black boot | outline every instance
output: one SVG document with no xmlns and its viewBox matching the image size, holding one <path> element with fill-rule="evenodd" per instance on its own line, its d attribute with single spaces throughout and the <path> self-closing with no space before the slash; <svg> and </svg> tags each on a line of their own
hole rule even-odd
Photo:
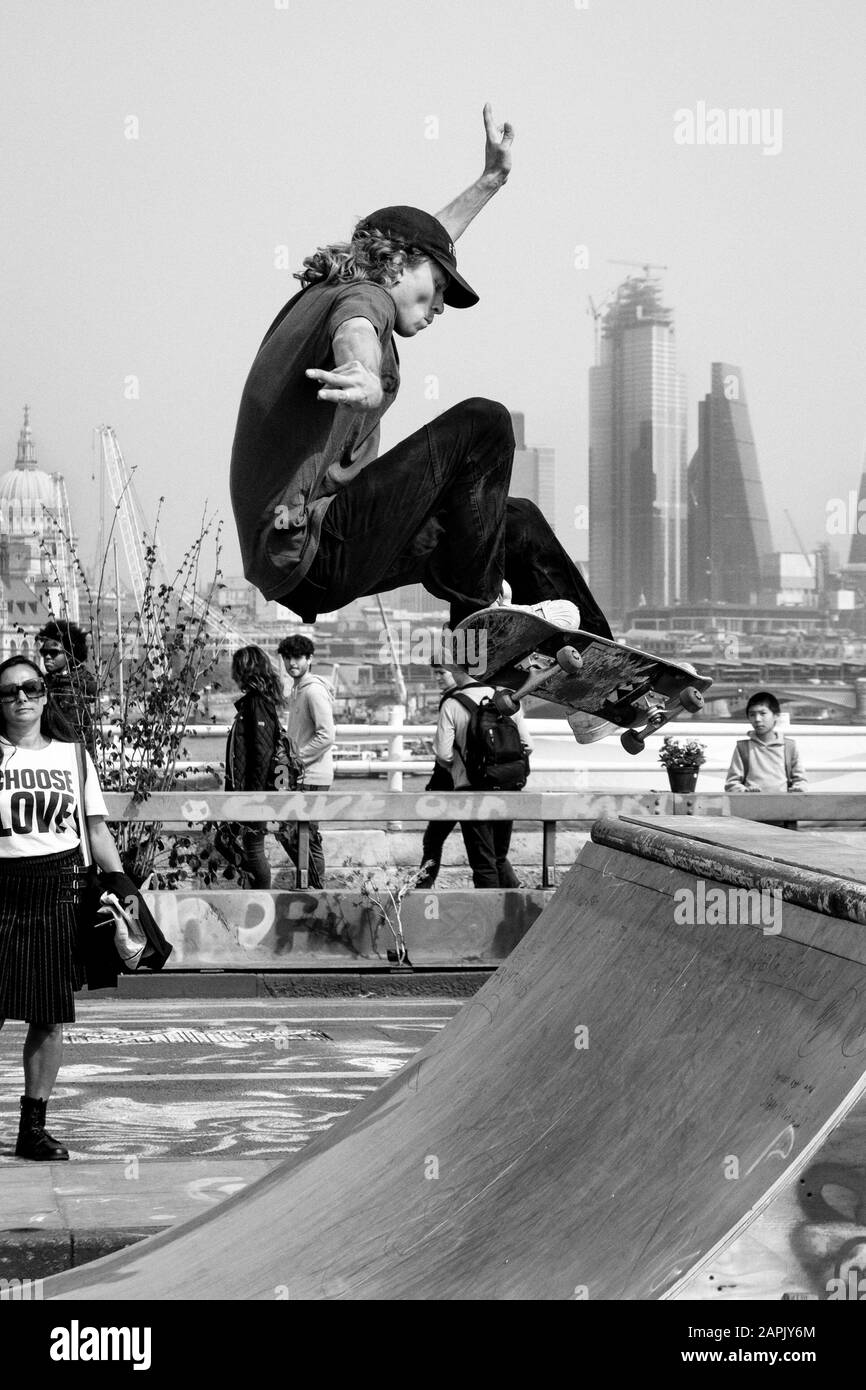
<svg viewBox="0 0 866 1390">
<path fill-rule="evenodd" d="M 45 1130 L 47 1100 L 22 1096 L 20 1102 L 21 1111 L 18 1137 L 15 1153 L 17 1157 L 38 1161 L 57 1161 L 68 1160 L 69 1156 L 68 1150 Z"/>
</svg>

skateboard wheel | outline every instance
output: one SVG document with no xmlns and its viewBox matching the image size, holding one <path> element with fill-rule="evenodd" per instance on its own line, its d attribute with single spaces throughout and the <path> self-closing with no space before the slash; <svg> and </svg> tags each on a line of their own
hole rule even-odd
<svg viewBox="0 0 866 1390">
<path fill-rule="evenodd" d="M 702 692 L 695 687 L 685 687 L 680 694 L 680 703 L 685 711 L 695 713 L 704 707 L 704 700 Z"/>
<path fill-rule="evenodd" d="M 644 740 L 638 732 L 632 729 L 628 729 L 621 735 L 620 739 L 621 745 L 626 752 L 633 755 L 641 753 L 644 749 L 645 745 Z"/>
<path fill-rule="evenodd" d="M 556 656 L 557 663 L 564 672 L 576 672 L 580 670 L 583 664 L 583 659 L 580 653 L 573 646 L 566 646 L 557 651 Z"/>
<path fill-rule="evenodd" d="M 497 689 L 494 693 L 492 702 L 499 713 L 509 715 L 516 714 L 519 710 L 520 706 L 519 701 L 515 699 L 513 694 L 510 690 L 502 689 Z"/>
</svg>

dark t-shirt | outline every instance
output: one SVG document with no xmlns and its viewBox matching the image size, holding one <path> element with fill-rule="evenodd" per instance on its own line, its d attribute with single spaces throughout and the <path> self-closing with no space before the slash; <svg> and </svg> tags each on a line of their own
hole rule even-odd
<svg viewBox="0 0 866 1390">
<path fill-rule="evenodd" d="M 240 540 L 245 576 L 269 599 L 286 596 L 303 578 L 314 559 L 324 513 L 337 490 L 351 481 L 379 453 L 379 421 L 396 396 L 399 385 L 398 359 L 392 336 L 396 309 L 388 290 L 369 281 L 329 286 L 314 285 L 301 293 L 277 319 L 259 349 L 243 390 L 232 454 L 230 482 L 231 498 Z M 320 384 L 304 374 L 309 367 L 333 369 L 332 339 L 340 324 L 357 316 L 371 321 L 382 347 L 381 377 L 384 399 L 378 410 L 360 413 L 317 400 Z"/>
</svg>

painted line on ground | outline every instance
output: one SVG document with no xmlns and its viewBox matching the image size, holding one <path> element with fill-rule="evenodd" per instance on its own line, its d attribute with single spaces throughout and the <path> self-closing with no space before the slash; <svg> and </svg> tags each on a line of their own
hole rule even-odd
<svg viewBox="0 0 866 1390">
<path fill-rule="evenodd" d="M 315 1015 L 291 1016 L 292 1023 L 324 1023 L 390 1024 L 396 1026 L 413 1023 L 425 1024 L 440 1023 L 444 1026 L 454 1016 L 379 1016 L 375 1017 L 363 1016 L 329 1016 L 325 1019 L 320 1013 Z M 138 1021 L 136 1017 L 120 1018 L 113 1012 L 109 1015 L 112 1021 L 103 1026 L 119 1027 L 127 1023 L 132 1027 L 137 1026 Z M 208 1020 L 215 1024 L 221 1022 L 235 1026 L 244 1021 L 243 1016 L 235 1016 L 231 1019 L 207 1014 Z M 75 1023 L 64 1025 L 71 1030 L 81 1026 L 94 1027 L 93 1023 L 78 1018 Z M 149 1019 L 157 1019 L 170 1016 L 148 1011 L 144 1016 Z M 251 1017 L 249 1021 L 250 1025 L 261 1025 L 262 1021 L 260 1017 Z M 279 1028 L 281 1020 L 273 1025 Z M 8 1020 L 8 1022 L 20 1022 L 17 1020 Z"/>
<path fill-rule="evenodd" d="M 127 1084 L 139 1084 L 214 1081 L 225 1083 L 240 1080 L 269 1081 L 302 1081 L 314 1083 L 324 1080 L 387 1080 L 407 1063 L 401 1060 L 393 1069 L 378 1071 L 301 1072 L 285 1073 L 268 1071 L 203 1073 L 195 1072 L 140 1075 L 113 1072 L 90 1078 L 74 1078 L 64 1082 L 61 1068 L 55 1091 L 70 1090 L 80 1086 L 112 1086 L 119 1090 Z"/>
</svg>

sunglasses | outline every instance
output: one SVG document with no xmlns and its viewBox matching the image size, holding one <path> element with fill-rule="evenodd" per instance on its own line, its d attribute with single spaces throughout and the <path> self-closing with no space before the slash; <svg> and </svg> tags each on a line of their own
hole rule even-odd
<svg viewBox="0 0 866 1390">
<path fill-rule="evenodd" d="M 9 703 L 14 702 L 19 694 L 23 694 L 28 701 L 34 701 L 46 694 L 46 686 L 41 680 L 32 679 L 19 684 L 0 685 L 0 702 Z"/>
</svg>

